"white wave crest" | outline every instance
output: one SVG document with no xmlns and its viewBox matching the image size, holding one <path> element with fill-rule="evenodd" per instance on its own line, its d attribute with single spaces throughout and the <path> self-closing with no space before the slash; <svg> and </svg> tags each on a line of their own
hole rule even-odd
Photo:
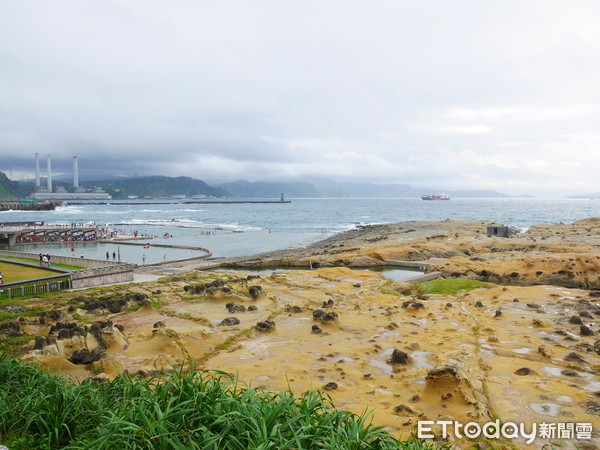
<svg viewBox="0 0 600 450">
<path fill-rule="evenodd" d="M 169 220 L 153 219 L 131 219 L 131 220 L 113 224 L 113 226 L 143 226 L 156 227 L 179 228 L 195 229 L 218 230 L 230 230 L 253 231 L 263 230 L 262 228 L 242 225 L 238 223 L 208 223 L 186 219 L 173 219 Z"/>
</svg>

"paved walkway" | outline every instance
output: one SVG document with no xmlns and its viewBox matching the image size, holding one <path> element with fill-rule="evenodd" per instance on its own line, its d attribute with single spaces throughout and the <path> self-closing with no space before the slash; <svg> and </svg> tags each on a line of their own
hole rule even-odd
<svg viewBox="0 0 600 450">
<path fill-rule="evenodd" d="M 145 274 L 135 273 L 134 271 L 134 278 L 133 283 L 141 283 L 145 282 L 154 281 L 162 277 L 160 276 L 162 275 L 154 274 Z"/>
<path fill-rule="evenodd" d="M 220 267 L 221 263 L 222 262 L 208 261 L 197 258 L 198 259 L 183 260 L 158 264 L 137 266 L 135 270 L 135 274 L 174 274 L 187 272 L 193 270 L 206 270 Z"/>
</svg>

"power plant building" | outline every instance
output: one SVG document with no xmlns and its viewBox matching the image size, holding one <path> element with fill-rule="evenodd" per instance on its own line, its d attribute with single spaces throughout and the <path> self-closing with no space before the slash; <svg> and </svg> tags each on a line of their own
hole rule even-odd
<svg viewBox="0 0 600 450">
<path fill-rule="evenodd" d="M 52 170 L 51 155 L 47 154 L 47 179 L 46 186 L 42 186 L 40 180 L 40 172 L 39 153 L 35 153 L 35 191 L 30 197 L 37 200 L 109 200 L 113 198 L 101 188 L 95 187 L 94 189 L 88 190 L 79 187 L 78 159 L 75 155 L 73 158 L 73 192 L 68 192 L 64 187 L 60 186 L 53 189 L 52 180 Z"/>
</svg>

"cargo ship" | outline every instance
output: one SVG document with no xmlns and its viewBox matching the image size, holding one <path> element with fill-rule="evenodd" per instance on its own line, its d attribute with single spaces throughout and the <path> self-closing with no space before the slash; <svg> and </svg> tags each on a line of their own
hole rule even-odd
<svg viewBox="0 0 600 450">
<path fill-rule="evenodd" d="M 422 200 L 429 201 L 435 201 L 442 200 L 440 201 L 446 200 L 450 200 L 450 197 L 443 192 L 438 193 L 440 194 L 434 195 L 425 195 L 421 196 Z"/>
</svg>

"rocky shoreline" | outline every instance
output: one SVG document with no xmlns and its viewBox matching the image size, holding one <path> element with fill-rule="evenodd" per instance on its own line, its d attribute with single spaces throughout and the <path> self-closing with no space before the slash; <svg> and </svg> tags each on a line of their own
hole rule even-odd
<svg viewBox="0 0 600 450">
<path fill-rule="evenodd" d="M 179 368 L 217 369 L 237 374 L 244 383 L 273 391 L 319 389 L 328 392 L 337 407 L 358 413 L 372 409 L 375 423 L 408 437 L 420 420 L 451 420 L 484 423 L 493 419 L 531 423 L 565 422 L 593 424 L 593 437 L 575 442 L 581 448 L 598 448 L 600 420 L 600 285 L 598 280 L 600 219 L 588 219 L 571 224 L 539 225 L 511 238 L 488 237 L 487 226 L 498 225 L 483 221 L 414 222 L 369 226 L 336 235 L 305 248 L 279 251 L 244 258 L 212 259 L 231 268 L 220 272 L 196 271 L 189 261 L 178 268 L 182 272 L 150 282 L 60 294 L 52 297 L 22 300 L 0 305 L 0 312 L 15 317 L 0 324 L 0 334 L 19 340 L 21 358 L 80 379 L 111 379 L 123 371 L 148 375 Z M 395 282 L 380 274 L 352 268 L 387 265 L 392 261 L 429 261 L 437 259 L 428 269 L 442 272 L 445 279 L 438 280 L 443 287 Z M 313 266 L 313 270 L 290 270 L 262 276 L 242 271 L 246 268 Z M 574 446 L 574 439 L 556 439 L 533 444 Z M 526 448 L 524 441 L 496 442 Z M 145 270 L 168 271 L 170 267 L 157 267 Z"/>
<path fill-rule="evenodd" d="M 443 277 L 459 277 L 499 283 L 522 285 L 539 285 L 546 284 L 587 289 L 600 289 L 600 218 L 591 218 L 569 224 L 549 225 L 537 225 L 522 233 L 507 238 L 487 236 L 487 227 L 502 225 L 494 222 L 476 221 L 409 222 L 367 226 L 335 235 L 305 248 L 276 251 L 249 257 L 222 259 L 223 266 L 234 268 L 288 267 L 369 267 L 389 265 L 391 261 L 428 261 L 434 259 L 442 260 L 430 266 L 428 270 L 442 272 Z"/>
</svg>

